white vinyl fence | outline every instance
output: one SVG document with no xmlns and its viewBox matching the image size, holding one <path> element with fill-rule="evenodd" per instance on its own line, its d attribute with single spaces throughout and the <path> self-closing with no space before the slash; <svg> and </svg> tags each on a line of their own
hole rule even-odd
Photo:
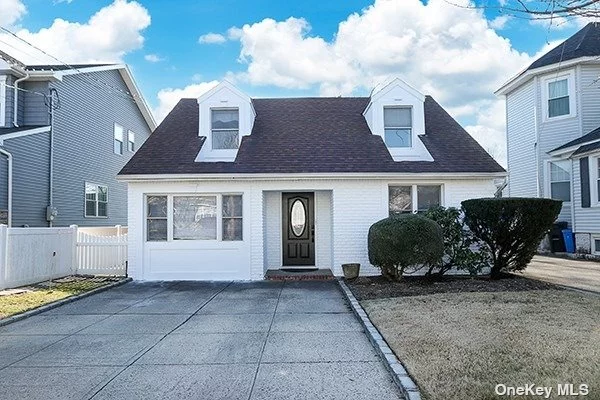
<svg viewBox="0 0 600 400">
<path fill-rule="evenodd" d="M 15 287 L 73 274 L 108 275 L 126 275 L 127 255 L 127 234 L 121 234 L 120 227 L 116 227 L 118 234 L 111 236 L 96 236 L 79 231 L 77 225 L 66 228 L 9 228 L 4 225 L 0 225 L 0 289 Z"/>
</svg>

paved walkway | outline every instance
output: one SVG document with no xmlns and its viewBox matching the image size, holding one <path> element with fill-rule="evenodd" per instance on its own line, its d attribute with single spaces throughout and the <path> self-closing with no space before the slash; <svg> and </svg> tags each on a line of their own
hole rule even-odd
<svg viewBox="0 0 600 400">
<path fill-rule="evenodd" d="M 546 281 L 557 284 L 600 293 L 600 263 L 591 261 L 584 261 L 551 257 L 535 256 L 522 275 L 527 277 Z"/>
<path fill-rule="evenodd" d="M 0 397 L 8 399 L 209 399 L 213 400 L 260 399 L 400 399 L 400 394 L 354 316 L 350 312 L 334 282 L 179 283 L 131 283 L 0 328 Z"/>
</svg>

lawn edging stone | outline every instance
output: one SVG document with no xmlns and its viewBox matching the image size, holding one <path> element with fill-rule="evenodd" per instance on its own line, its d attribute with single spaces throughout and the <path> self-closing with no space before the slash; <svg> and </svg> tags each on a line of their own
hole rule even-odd
<svg viewBox="0 0 600 400">
<path fill-rule="evenodd" d="M 132 281 L 132 277 L 128 277 L 113 283 L 93 289 L 89 291 L 72 296 L 49 303 L 10 317 L 4 319 L 0 319 L 0 327 L 13 323 L 50 310 L 75 301 L 101 292 L 105 291 Z"/>
<path fill-rule="evenodd" d="M 369 339 L 382 359 L 385 360 L 385 365 L 392 376 L 393 380 L 407 400 L 421 400 L 421 396 L 418 387 L 408 373 L 402 364 L 397 358 L 381 334 L 371 321 L 366 313 L 354 295 L 342 279 L 337 279 L 338 283 L 343 293 L 351 307 L 353 312 L 358 318 L 363 326 Z"/>
</svg>

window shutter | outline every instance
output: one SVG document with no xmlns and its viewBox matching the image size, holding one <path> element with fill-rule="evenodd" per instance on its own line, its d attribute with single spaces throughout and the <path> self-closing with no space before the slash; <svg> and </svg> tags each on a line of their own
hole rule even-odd
<svg viewBox="0 0 600 400">
<path fill-rule="evenodd" d="M 585 157 L 580 159 L 580 168 L 581 190 L 581 206 L 584 208 L 588 208 L 591 206 L 590 193 L 589 167 L 589 157 Z"/>
</svg>

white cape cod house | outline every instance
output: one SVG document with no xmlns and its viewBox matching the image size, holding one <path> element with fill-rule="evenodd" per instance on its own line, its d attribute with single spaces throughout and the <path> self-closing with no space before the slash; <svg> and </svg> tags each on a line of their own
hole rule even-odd
<svg viewBox="0 0 600 400">
<path fill-rule="evenodd" d="M 361 262 L 363 274 L 376 272 L 368 263 L 367 236 L 369 226 L 393 212 L 415 212 L 435 205 L 460 206 L 461 201 L 468 198 L 493 196 L 506 173 L 450 115 L 431 97 L 423 95 L 400 80 L 395 80 L 370 97 L 252 99 L 226 81 L 199 98 L 181 100 L 119 174 L 119 179 L 128 182 L 129 234 L 129 276 L 142 280 L 261 280 L 268 269 L 311 267 L 328 268 L 339 276 L 342 263 Z"/>
</svg>

